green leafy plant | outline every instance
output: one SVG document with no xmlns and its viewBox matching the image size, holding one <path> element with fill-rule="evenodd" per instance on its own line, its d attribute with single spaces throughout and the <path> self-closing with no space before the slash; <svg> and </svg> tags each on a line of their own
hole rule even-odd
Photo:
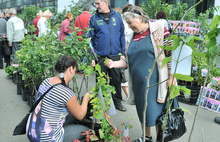
<svg viewBox="0 0 220 142">
<path fill-rule="evenodd" d="M 146 12 L 151 19 L 156 19 L 156 16 L 157 12 L 163 10 L 167 15 L 168 18 L 171 13 L 171 9 L 173 8 L 173 5 L 165 3 L 164 1 L 160 0 L 148 0 L 147 3 L 142 3 L 141 6 L 144 11 L 145 12 Z"/>
<path fill-rule="evenodd" d="M 220 33 L 220 28 L 218 28 L 218 27 L 220 20 L 220 16 L 218 15 L 217 15 L 213 18 L 212 22 L 209 27 L 210 28 L 210 32 L 204 37 L 206 37 L 204 42 L 206 43 L 207 51 L 205 54 L 205 56 L 207 60 L 207 64 L 209 65 L 208 70 L 208 72 L 205 78 L 205 80 L 203 86 L 204 86 L 205 86 L 209 77 L 211 68 L 212 68 L 213 61 L 215 60 L 216 56 L 217 55 L 219 54 L 220 46 L 219 42 L 218 44 L 217 42 L 217 38 Z M 189 138 L 189 142 L 191 141 L 192 135 L 198 112 L 199 112 L 200 105 L 198 105 L 194 120 L 191 131 Z M 202 88 L 201 95 L 204 91 L 204 87 Z M 200 97 L 199 104 L 201 103 L 201 98 L 203 97 Z"/>
<path fill-rule="evenodd" d="M 5 72 L 7 73 L 7 77 L 11 77 L 12 76 L 14 71 L 19 70 L 14 66 L 7 66 L 9 67 L 5 68 Z"/>
<path fill-rule="evenodd" d="M 18 14 L 18 17 L 22 19 L 24 23 L 25 28 L 28 29 L 28 33 L 29 32 L 29 28 L 28 25 L 32 25 L 33 24 L 33 20 L 35 19 L 37 14 L 40 9 L 41 8 L 31 5 L 33 6 L 28 7 L 24 6 L 24 12 L 20 14 Z"/>
</svg>

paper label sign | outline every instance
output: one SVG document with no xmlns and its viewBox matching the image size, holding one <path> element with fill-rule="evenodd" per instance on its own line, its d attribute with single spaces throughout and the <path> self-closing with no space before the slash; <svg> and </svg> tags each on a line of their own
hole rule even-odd
<svg viewBox="0 0 220 142">
<path fill-rule="evenodd" d="M 173 74 L 175 70 L 177 62 L 178 59 L 178 63 L 177 67 L 176 72 L 177 73 L 185 75 L 191 75 L 191 70 L 192 58 L 191 54 L 192 56 L 192 50 L 189 46 L 185 45 L 184 44 L 181 50 L 181 43 L 179 47 L 177 47 L 177 48 L 172 54 L 172 64 L 171 73 Z M 179 56 L 179 60 L 178 58 Z"/>
</svg>

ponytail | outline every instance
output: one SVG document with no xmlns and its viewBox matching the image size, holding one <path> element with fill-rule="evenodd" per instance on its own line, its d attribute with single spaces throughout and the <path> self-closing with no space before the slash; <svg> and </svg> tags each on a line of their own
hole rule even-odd
<svg viewBox="0 0 220 142">
<path fill-rule="evenodd" d="M 55 69 L 58 73 L 59 71 L 59 78 L 61 79 L 62 83 L 62 85 L 66 86 L 66 83 L 64 79 L 65 74 L 64 73 L 69 67 L 73 66 L 73 68 L 76 67 L 77 69 L 78 64 L 77 64 L 75 59 L 73 57 L 69 56 L 62 56 L 57 62 L 55 66 Z"/>
</svg>

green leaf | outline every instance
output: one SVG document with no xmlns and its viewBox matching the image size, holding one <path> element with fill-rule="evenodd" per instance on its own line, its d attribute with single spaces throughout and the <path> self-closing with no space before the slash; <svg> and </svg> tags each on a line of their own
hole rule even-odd
<svg viewBox="0 0 220 142">
<path fill-rule="evenodd" d="M 129 129 L 133 128 L 133 125 L 129 125 Z"/>
<path fill-rule="evenodd" d="M 165 65 L 170 61 L 172 57 L 165 57 L 162 62 L 161 70 L 163 68 L 164 66 Z"/>
<path fill-rule="evenodd" d="M 220 33 L 220 28 L 217 28 L 216 31 L 219 35 Z"/>
<path fill-rule="evenodd" d="M 211 31 L 214 27 L 218 26 L 219 22 L 219 18 L 218 20 L 219 16 L 217 14 L 213 19 L 210 26 Z"/>
<path fill-rule="evenodd" d="M 209 48 L 209 53 L 211 54 L 215 53 L 218 47 L 219 46 L 213 46 Z"/>
<path fill-rule="evenodd" d="M 171 98 L 169 99 L 173 99 L 179 95 L 180 90 L 180 86 L 176 86 L 172 85 L 170 92 L 170 94 Z"/>
<path fill-rule="evenodd" d="M 159 47 L 163 49 L 164 46 L 157 45 L 156 47 Z"/>
<path fill-rule="evenodd" d="M 211 38 L 206 47 L 209 48 L 216 45 L 216 38 Z"/>
<path fill-rule="evenodd" d="M 206 54 L 201 52 L 194 52 L 193 50 L 192 54 L 198 57 L 200 57 L 205 58 Z"/>
<path fill-rule="evenodd" d="M 95 117 L 98 119 L 100 119 L 104 117 L 104 114 L 101 112 L 99 112 Z"/>
<path fill-rule="evenodd" d="M 193 36 L 189 35 L 191 36 L 189 36 L 185 38 L 181 36 L 180 38 L 185 42 L 187 43 L 188 42 L 192 39 L 193 39 Z"/>
<path fill-rule="evenodd" d="M 74 54 L 75 51 L 74 48 L 71 48 L 71 54 Z"/>
<path fill-rule="evenodd" d="M 175 73 L 175 74 L 172 75 L 178 80 L 192 81 L 195 80 L 193 78 L 187 75 L 184 75 Z"/>
<path fill-rule="evenodd" d="M 180 42 L 179 38 L 175 38 L 173 41 L 173 46 L 175 50 L 180 44 Z"/>
<path fill-rule="evenodd" d="M 178 38 L 178 36 L 176 35 L 172 35 L 171 38 L 172 39 Z"/>
<path fill-rule="evenodd" d="M 200 37 L 194 36 L 193 39 L 196 40 L 203 40 L 199 38 Z"/>
<path fill-rule="evenodd" d="M 99 131 L 99 135 L 102 140 L 104 138 L 104 134 L 100 128 Z"/>
<path fill-rule="evenodd" d="M 214 38 L 217 37 L 218 34 L 216 32 L 217 29 L 216 28 L 212 30 L 207 33 L 208 39 L 210 39 L 214 37 Z"/>
<path fill-rule="evenodd" d="M 184 86 L 180 86 L 180 92 L 181 90 L 184 94 L 187 93 L 190 97 L 191 95 L 191 90 L 187 88 Z"/>
<path fill-rule="evenodd" d="M 194 46 L 194 39 L 191 39 L 190 41 L 185 44 L 190 47 L 191 47 L 192 50 Z"/>
<path fill-rule="evenodd" d="M 173 50 L 175 48 L 172 46 L 167 46 L 166 45 L 165 50 Z"/>
<path fill-rule="evenodd" d="M 188 112 L 189 114 L 193 116 L 194 119 L 194 117 L 190 111 L 186 109 L 180 107 L 178 107 L 184 111 Z"/>
<path fill-rule="evenodd" d="M 98 64 L 96 64 L 95 68 L 96 72 L 97 70 L 100 75 L 101 73 L 101 66 Z"/>
<path fill-rule="evenodd" d="M 96 136 L 94 135 L 93 135 L 92 135 L 89 137 L 91 141 L 96 141 L 100 139 Z"/>
</svg>

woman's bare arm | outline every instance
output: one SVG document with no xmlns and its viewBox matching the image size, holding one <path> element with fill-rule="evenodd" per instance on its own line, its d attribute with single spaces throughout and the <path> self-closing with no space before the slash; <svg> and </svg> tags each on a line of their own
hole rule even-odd
<svg viewBox="0 0 220 142">
<path fill-rule="evenodd" d="M 90 94 L 88 91 L 84 96 L 83 101 L 81 105 L 79 103 L 76 96 L 74 96 L 70 99 L 69 100 L 66 105 L 69 111 L 76 119 L 81 120 L 84 118 L 87 112 L 87 106 L 90 99 Z"/>
</svg>

